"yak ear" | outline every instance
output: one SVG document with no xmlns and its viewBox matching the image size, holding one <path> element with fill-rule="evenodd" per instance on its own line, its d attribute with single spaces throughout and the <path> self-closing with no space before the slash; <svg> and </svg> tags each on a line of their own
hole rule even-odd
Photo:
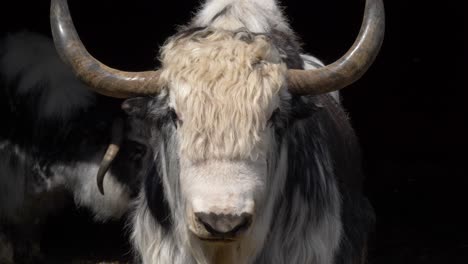
<svg viewBox="0 0 468 264">
<path fill-rule="evenodd" d="M 321 109 L 323 106 L 313 101 L 311 97 L 307 96 L 295 96 L 292 100 L 292 104 L 291 115 L 294 120 L 297 120 L 306 119 L 310 117 Z"/>
<path fill-rule="evenodd" d="M 141 118 L 143 118 L 147 115 L 149 106 L 151 103 L 152 98 L 148 97 L 133 97 L 135 98 L 131 98 L 127 99 L 122 103 L 121 108 L 130 116 Z"/>
</svg>

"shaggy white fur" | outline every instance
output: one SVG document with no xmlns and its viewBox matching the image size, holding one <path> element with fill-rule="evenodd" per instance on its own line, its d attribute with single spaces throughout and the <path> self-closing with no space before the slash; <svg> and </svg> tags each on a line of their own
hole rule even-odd
<svg viewBox="0 0 468 264">
<path fill-rule="evenodd" d="M 315 210 L 306 210 L 308 203 L 297 192 L 294 196 L 292 204 L 292 208 L 280 207 L 273 217 L 278 220 L 271 228 L 267 247 L 258 261 L 258 263 L 269 263 L 273 258 L 277 264 L 300 263 L 308 263 L 327 264 L 334 263 L 335 254 L 339 247 L 340 241 L 342 237 L 342 223 L 340 218 L 341 208 L 341 198 L 335 184 L 328 185 L 332 193 L 330 205 L 325 214 L 318 222 L 312 223 L 315 216 Z M 321 177 L 324 183 L 324 177 L 328 176 L 320 161 L 313 163 L 318 167 L 319 175 L 309 175 L 312 177 Z M 284 222 L 284 216 L 292 212 L 296 217 L 294 223 Z"/>
<path fill-rule="evenodd" d="M 285 83 L 286 66 L 280 60 L 280 56 L 278 52 L 263 35 L 252 36 L 245 32 L 232 32 L 221 30 L 214 31 L 207 29 L 192 36 L 173 40 L 164 47 L 162 53 L 163 70 L 162 79 L 170 90 L 171 105 L 176 111 L 182 124 L 179 130 L 181 142 L 181 151 L 193 160 L 212 158 L 255 158 L 252 149 L 260 144 L 261 136 L 274 109 L 278 108 L 279 100 L 278 93 Z M 251 41 L 241 40 L 252 37 Z"/>
<path fill-rule="evenodd" d="M 197 14 L 193 21 L 193 26 L 200 26 L 198 27 L 210 26 L 216 28 L 228 30 L 236 30 L 242 28 L 246 28 L 250 31 L 259 33 L 264 32 L 269 32 L 273 29 L 277 29 L 286 32 L 290 30 L 287 22 L 282 14 L 276 0 L 258 0 L 254 1 L 250 0 L 210 0 L 205 3 Z"/>
</svg>

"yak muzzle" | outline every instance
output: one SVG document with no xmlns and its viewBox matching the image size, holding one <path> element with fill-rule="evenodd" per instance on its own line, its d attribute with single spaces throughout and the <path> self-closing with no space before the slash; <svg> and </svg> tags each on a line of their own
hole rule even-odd
<svg viewBox="0 0 468 264">
<path fill-rule="evenodd" d="M 208 213 L 195 213 L 196 221 L 198 222 L 199 226 L 204 228 L 206 232 L 209 236 L 200 238 L 200 239 L 210 241 L 225 241 L 234 240 L 239 237 L 248 230 L 252 222 L 252 215 L 247 213 L 243 213 L 240 215 L 222 214 Z"/>
</svg>

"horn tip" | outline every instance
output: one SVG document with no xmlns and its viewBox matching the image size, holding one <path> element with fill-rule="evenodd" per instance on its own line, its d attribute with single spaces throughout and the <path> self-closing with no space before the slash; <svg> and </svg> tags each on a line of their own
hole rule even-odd
<svg viewBox="0 0 468 264">
<path fill-rule="evenodd" d="M 104 190 L 103 182 L 104 180 L 104 176 L 100 169 L 97 175 L 97 185 L 98 189 L 101 194 L 101 195 L 105 195 Z M 104 173 L 105 175 L 105 172 Z"/>
</svg>

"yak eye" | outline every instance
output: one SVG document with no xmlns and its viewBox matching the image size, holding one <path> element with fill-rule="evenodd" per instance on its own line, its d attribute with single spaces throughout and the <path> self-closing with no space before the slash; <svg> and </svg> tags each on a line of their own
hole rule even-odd
<svg viewBox="0 0 468 264">
<path fill-rule="evenodd" d="M 278 108 L 274 110 L 271 116 L 268 121 L 269 122 L 274 122 L 276 120 L 279 115 L 279 108 Z"/>
<path fill-rule="evenodd" d="M 182 123 L 178 116 L 176 112 L 173 108 L 170 108 L 168 112 L 168 117 L 171 122 L 173 122 L 173 124 L 177 127 L 179 127 Z"/>
</svg>

